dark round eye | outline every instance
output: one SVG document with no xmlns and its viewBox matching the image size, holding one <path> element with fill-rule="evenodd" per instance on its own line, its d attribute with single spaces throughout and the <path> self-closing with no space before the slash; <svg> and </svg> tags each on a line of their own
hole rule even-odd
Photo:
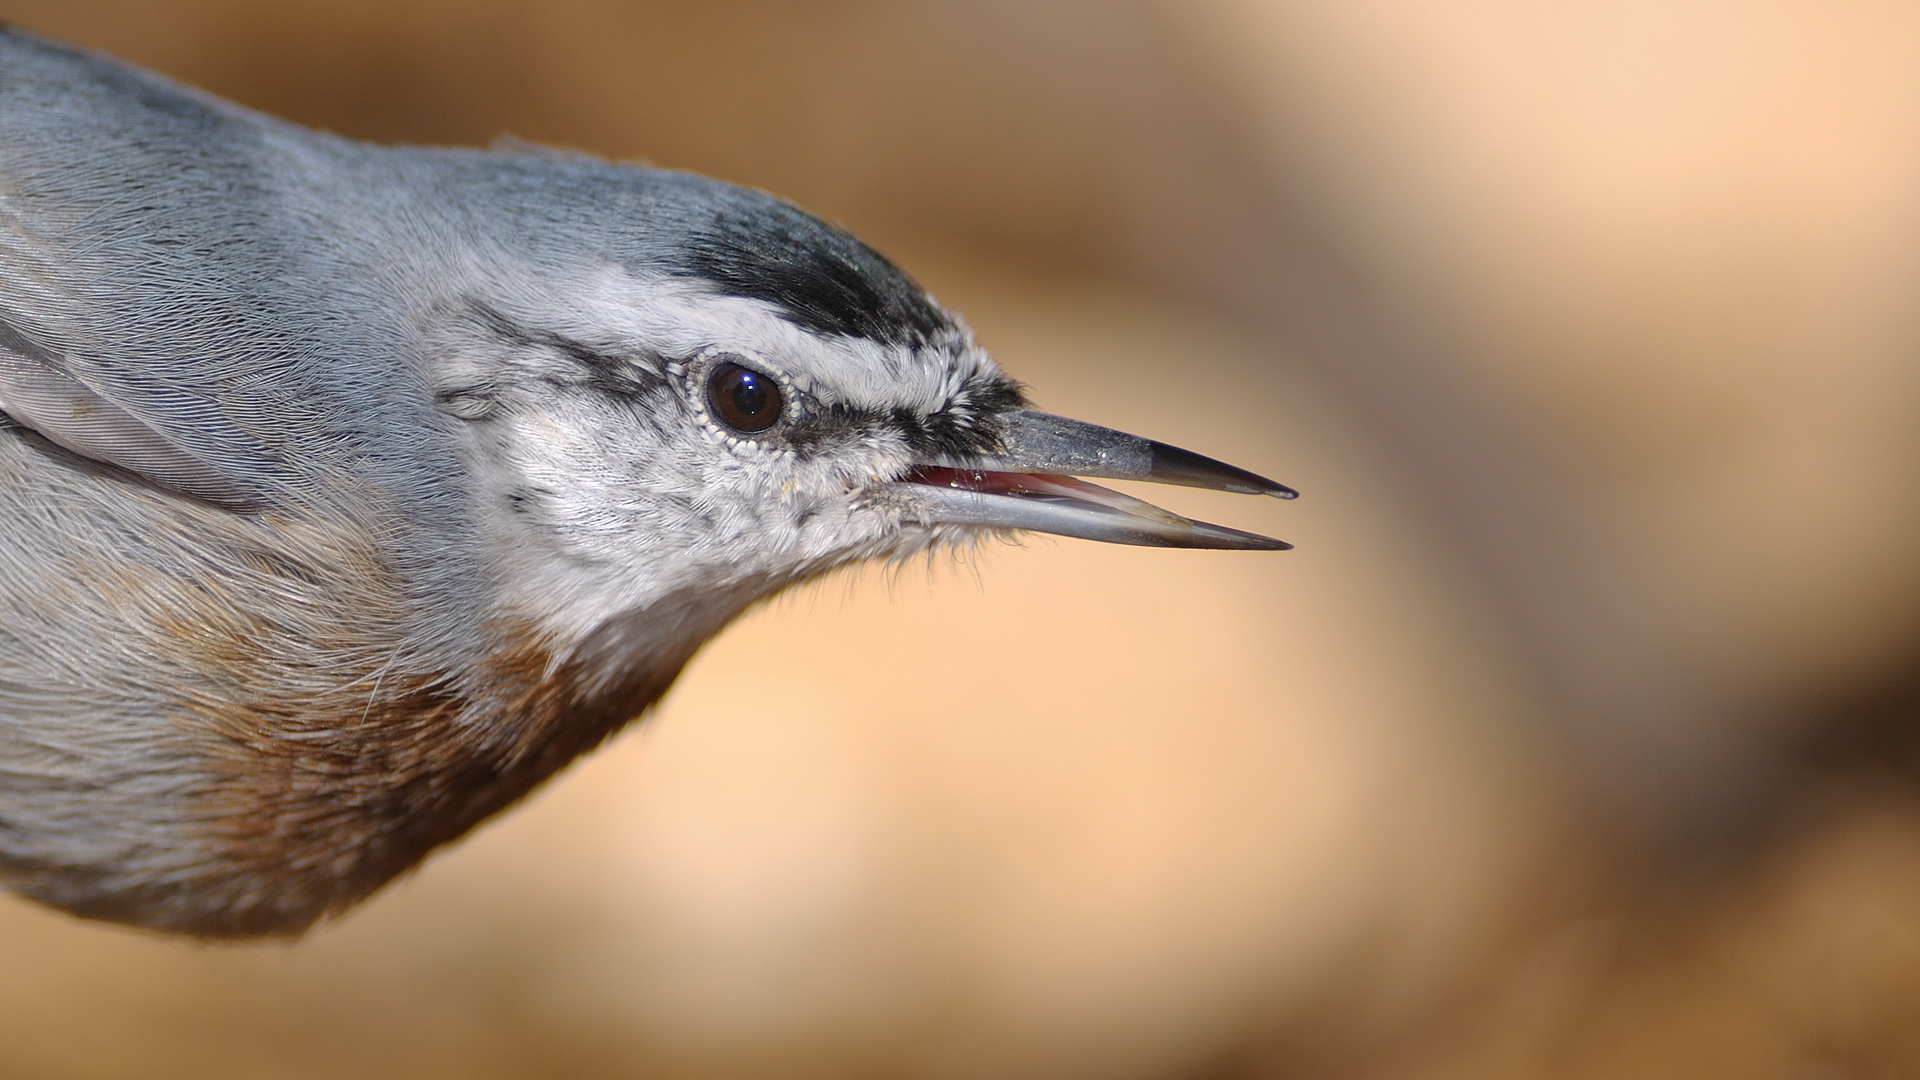
<svg viewBox="0 0 1920 1080">
<path fill-rule="evenodd" d="M 707 397 L 711 413 L 728 427 L 743 433 L 754 433 L 767 430 L 779 419 L 782 409 L 782 397 L 778 384 L 773 378 L 735 363 L 725 362 L 714 368 L 708 379 Z"/>
</svg>

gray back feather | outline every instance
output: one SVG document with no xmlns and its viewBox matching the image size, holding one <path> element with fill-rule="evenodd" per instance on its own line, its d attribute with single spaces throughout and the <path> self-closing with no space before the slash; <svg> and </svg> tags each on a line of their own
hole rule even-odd
<svg viewBox="0 0 1920 1080">
<path fill-rule="evenodd" d="M 434 410 L 409 319 L 442 299 L 406 260 L 407 228 L 434 234 L 438 248 L 461 247 L 462 215 L 433 217 L 390 199 L 409 156 L 299 130 L 84 52 L 0 31 L 0 475 L 0 881 L 74 909 L 188 930 L 297 928 L 340 900 L 321 892 L 284 911 L 243 874 L 212 867 L 191 808 L 221 781 L 180 732 L 195 725 L 242 750 L 258 733 L 222 729 L 219 709 L 236 700 L 371 716 L 394 686 L 427 686 L 486 651 L 484 597 L 454 421 Z"/>
</svg>

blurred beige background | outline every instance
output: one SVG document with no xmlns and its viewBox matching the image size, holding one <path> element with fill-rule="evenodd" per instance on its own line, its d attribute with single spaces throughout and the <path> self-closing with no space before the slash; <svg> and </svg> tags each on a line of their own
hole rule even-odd
<svg viewBox="0 0 1920 1080">
<path fill-rule="evenodd" d="M 711 646 L 647 723 L 362 909 L 291 947 L 206 948 L 85 924 L 0 897 L 0 1077 L 1897 1077 L 1920 1070 L 1920 203 L 1920 6 L 1695 0 L 1574 4 L 1114 0 L 624 3 L 2 1 L 0 17 L 118 54 L 265 110 L 368 139 L 484 143 L 503 133 L 714 174 L 782 193 L 868 236 L 955 308 L 1046 407 L 1190 446 L 1300 486 L 1295 505 L 1155 491 L 1176 509 L 1296 540 L 1288 556 L 1142 551 L 1051 540 L 833 580 L 753 614 Z"/>
</svg>

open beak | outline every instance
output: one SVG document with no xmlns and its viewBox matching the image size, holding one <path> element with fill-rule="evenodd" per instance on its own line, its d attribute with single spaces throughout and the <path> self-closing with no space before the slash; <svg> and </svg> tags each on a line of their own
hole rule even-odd
<svg viewBox="0 0 1920 1080">
<path fill-rule="evenodd" d="M 1006 415 L 1003 450 L 991 456 L 923 463 L 899 481 L 921 500 L 927 522 L 1035 531 L 1091 540 L 1145 546 L 1245 550 L 1286 550 L 1292 545 L 1264 536 L 1188 519 L 1143 501 L 1075 478 L 1092 477 L 1146 481 L 1292 499 L 1298 492 L 1255 474 L 1169 445 L 1063 417 L 1021 408 Z"/>
</svg>

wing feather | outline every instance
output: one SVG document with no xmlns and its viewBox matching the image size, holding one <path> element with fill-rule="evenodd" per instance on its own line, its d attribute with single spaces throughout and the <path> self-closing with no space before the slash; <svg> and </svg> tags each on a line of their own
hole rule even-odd
<svg viewBox="0 0 1920 1080">
<path fill-rule="evenodd" d="M 27 339 L 9 324 L 0 321 L 0 411 L 54 443 L 74 453 L 134 473 L 152 484 L 235 509 L 246 509 L 254 501 L 240 484 L 166 439 L 161 434 L 62 369 L 57 357 Z"/>
</svg>

